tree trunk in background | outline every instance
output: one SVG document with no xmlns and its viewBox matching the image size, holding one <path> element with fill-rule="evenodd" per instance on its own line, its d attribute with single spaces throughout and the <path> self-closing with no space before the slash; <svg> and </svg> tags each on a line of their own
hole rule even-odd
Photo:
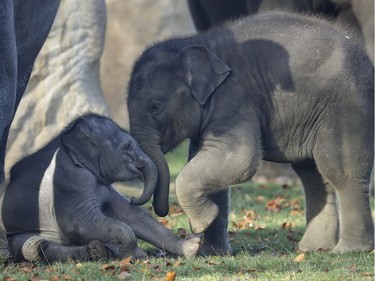
<svg viewBox="0 0 375 281">
<path fill-rule="evenodd" d="M 109 108 L 104 99 L 101 90 L 99 76 L 99 62 L 104 43 L 106 20 L 105 0 L 76 1 L 72 0 L 63 0 L 61 4 L 54 24 L 48 37 L 36 61 L 28 87 L 21 101 L 11 128 L 7 148 L 6 171 L 18 160 L 24 156 L 33 152 L 41 147 L 57 134 L 75 117 L 87 111 L 110 115 Z"/>
</svg>

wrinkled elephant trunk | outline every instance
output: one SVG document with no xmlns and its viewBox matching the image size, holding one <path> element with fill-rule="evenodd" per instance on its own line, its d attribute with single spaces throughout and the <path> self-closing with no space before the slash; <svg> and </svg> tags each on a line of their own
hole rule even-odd
<svg viewBox="0 0 375 281">
<path fill-rule="evenodd" d="M 156 164 L 158 172 L 159 178 L 157 187 L 154 194 L 153 203 L 154 210 L 157 215 L 163 217 L 167 215 L 169 211 L 169 196 L 170 178 L 170 174 L 168 164 L 163 154 L 160 149 L 160 155 L 159 160 L 154 160 Z"/>
<path fill-rule="evenodd" d="M 144 187 L 142 195 L 138 198 L 132 197 L 131 200 L 131 204 L 134 205 L 142 205 L 148 202 L 154 193 L 157 186 L 158 180 L 158 173 L 155 165 L 151 159 L 146 155 L 145 155 L 140 158 L 140 169 L 142 172 L 144 179 Z"/>
<path fill-rule="evenodd" d="M 158 216 L 163 217 L 167 215 L 169 211 L 169 196 L 170 176 L 168 164 L 160 147 L 156 145 L 152 146 L 148 144 L 140 142 L 141 147 L 145 152 L 151 159 L 155 164 L 157 169 L 158 175 L 158 181 L 157 186 L 154 193 L 153 202 L 154 211 Z"/>
</svg>

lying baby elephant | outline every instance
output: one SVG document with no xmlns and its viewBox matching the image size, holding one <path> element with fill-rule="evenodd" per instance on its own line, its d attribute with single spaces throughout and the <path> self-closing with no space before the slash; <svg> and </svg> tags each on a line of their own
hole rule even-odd
<svg viewBox="0 0 375 281">
<path fill-rule="evenodd" d="M 253 177 L 261 160 L 291 163 L 304 184 L 307 228 L 299 246 L 304 251 L 328 249 L 338 252 L 374 249 L 374 228 L 369 201 L 369 182 L 374 160 L 374 71 L 372 63 L 353 37 L 326 21 L 308 16 L 278 12 L 271 12 L 241 19 L 206 33 L 163 41 L 147 49 L 135 64 L 129 85 L 128 106 L 131 133 L 157 166 L 159 179 L 153 202 L 155 212 L 162 216 L 168 213 L 168 192 L 170 184 L 168 164 L 163 155 L 174 148 L 185 138 L 190 138 L 189 161 L 176 179 L 176 194 L 180 204 L 188 216 L 193 232 L 205 234 L 201 252 L 207 254 L 225 254 L 231 251 L 227 236 L 228 214 L 228 185 L 244 182 Z"/>
<path fill-rule="evenodd" d="M 2 206 L 2 218 L 7 234 L 10 250 L 16 261 L 29 260 L 64 261 L 68 259 L 87 260 L 107 257 L 144 256 L 145 254 L 137 246 L 137 237 L 173 254 L 188 256 L 196 255 L 199 245 L 199 238 L 181 239 L 157 221 L 142 208 L 131 205 L 128 199 L 120 195 L 110 184 L 116 182 L 144 178 L 145 188 L 141 197 L 133 200 L 135 204 L 143 204 L 149 200 L 154 190 L 157 179 L 157 172 L 154 164 L 144 153 L 134 139 L 109 119 L 93 114 L 87 114 L 75 120 L 58 136 L 40 150 L 16 163 L 11 170 L 10 181 L 5 193 Z"/>
</svg>

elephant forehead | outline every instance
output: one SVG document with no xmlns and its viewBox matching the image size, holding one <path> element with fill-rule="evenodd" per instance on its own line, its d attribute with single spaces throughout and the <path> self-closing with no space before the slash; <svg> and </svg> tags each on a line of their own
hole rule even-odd
<svg viewBox="0 0 375 281">
<path fill-rule="evenodd" d="M 89 128 L 91 133 L 98 134 L 98 136 L 107 136 L 111 137 L 111 136 L 119 133 L 117 132 L 121 131 L 117 124 L 116 124 L 111 120 L 106 118 L 98 117 L 97 118 L 93 118 L 89 120 L 88 121 Z"/>
</svg>

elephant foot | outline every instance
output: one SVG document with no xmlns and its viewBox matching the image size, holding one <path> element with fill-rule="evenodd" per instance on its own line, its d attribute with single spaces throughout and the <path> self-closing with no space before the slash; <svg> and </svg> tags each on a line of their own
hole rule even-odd
<svg viewBox="0 0 375 281">
<path fill-rule="evenodd" d="M 366 240 L 348 239 L 341 237 L 338 244 L 333 248 L 332 252 L 337 253 L 343 253 L 353 251 L 370 251 L 374 250 L 374 241 L 372 240 L 366 242 Z"/>
<path fill-rule="evenodd" d="M 137 247 L 135 251 L 135 254 L 132 256 L 136 259 L 144 259 L 148 257 L 146 253 L 138 247 Z"/>
<path fill-rule="evenodd" d="M 97 260 L 101 259 L 114 257 L 113 253 L 103 244 L 100 242 L 96 240 L 93 240 L 88 243 L 86 251 L 87 251 L 87 256 L 89 260 Z"/>
<path fill-rule="evenodd" d="M 338 219 L 336 215 L 330 215 L 322 213 L 313 219 L 307 224 L 306 231 L 298 245 L 299 249 L 305 252 L 318 251 L 318 250 L 329 251 L 333 249 L 336 245 L 338 241 Z"/>
<path fill-rule="evenodd" d="M 328 241 L 327 240 L 321 241 L 315 241 L 311 239 L 302 239 L 298 244 L 298 249 L 304 252 L 308 252 L 325 251 L 330 251 L 334 248 L 336 244 L 336 240 Z"/>
<path fill-rule="evenodd" d="M 223 241 L 219 243 L 216 243 L 215 245 L 208 243 L 203 243 L 200 248 L 199 250 L 199 254 L 203 256 L 221 256 L 232 255 L 233 253 L 232 247 L 230 245 L 228 241 Z"/>
<path fill-rule="evenodd" d="M 201 240 L 199 236 L 192 236 L 194 237 L 187 238 L 183 243 L 183 244 L 182 248 L 184 257 L 189 258 L 197 255 L 200 245 Z"/>
<path fill-rule="evenodd" d="M 186 212 L 189 218 L 190 226 L 191 229 L 194 234 L 199 234 L 204 232 L 212 223 L 218 215 L 219 213 L 219 209 L 217 205 L 211 202 L 210 203 L 212 204 L 210 204 L 204 208 L 200 209 L 198 210 L 200 210 L 199 214 L 190 215 L 188 212 Z"/>
</svg>

